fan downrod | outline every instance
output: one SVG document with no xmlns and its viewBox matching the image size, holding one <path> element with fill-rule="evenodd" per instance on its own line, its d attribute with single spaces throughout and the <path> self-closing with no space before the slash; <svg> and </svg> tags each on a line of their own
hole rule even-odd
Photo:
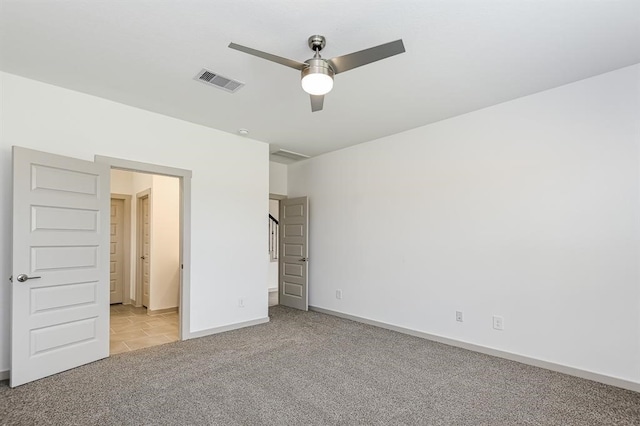
<svg viewBox="0 0 640 426">
<path fill-rule="evenodd" d="M 320 35 L 313 35 L 309 37 L 308 42 L 309 47 L 316 53 L 320 51 L 324 48 L 326 44 L 326 40 L 324 36 Z"/>
</svg>

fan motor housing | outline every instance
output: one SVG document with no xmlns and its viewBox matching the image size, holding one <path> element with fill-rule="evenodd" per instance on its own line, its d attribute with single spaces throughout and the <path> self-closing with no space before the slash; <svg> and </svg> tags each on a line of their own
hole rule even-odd
<svg viewBox="0 0 640 426">
<path fill-rule="evenodd" d="M 334 71 L 326 60 L 319 58 L 313 58 L 304 62 L 309 66 L 302 70 L 302 78 L 309 74 L 316 74 L 316 73 L 328 75 L 333 79 L 334 75 Z"/>
</svg>

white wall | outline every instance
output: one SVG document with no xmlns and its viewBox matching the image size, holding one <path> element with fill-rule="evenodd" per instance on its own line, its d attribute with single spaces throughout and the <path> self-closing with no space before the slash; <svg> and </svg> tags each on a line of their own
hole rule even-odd
<svg viewBox="0 0 640 426">
<path fill-rule="evenodd" d="M 111 188 L 111 193 L 123 194 L 128 195 L 132 195 L 133 193 L 132 185 L 133 185 L 132 181 L 134 173 L 122 170 L 112 169 L 111 172 L 111 180 L 110 184 Z"/>
<path fill-rule="evenodd" d="M 310 304 L 319 307 L 640 383 L 640 282 L 639 278 L 640 204 L 640 64 L 620 70 L 294 164 L 288 166 L 288 195 L 310 197 Z M 492 330 L 492 315 L 504 316 L 504 331 Z M 464 323 L 455 322 L 456 309 L 464 312 Z M 335 299 L 336 288 L 343 290 L 343 300 Z"/>
<path fill-rule="evenodd" d="M 0 159 L 0 266 L 5 285 L 0 286 L 0 371 L 9 369 L 9 328 L 10 288 L 7 279 L 11 274 L 11 146 L 16 145 L 92 161 L 96 154 L 186 169 L 193 171 L 191 217 L 192 222 L 191 307 L 190 323 L 192 332 L 267 317 L 267 295 L 264 286 L 268 271 L 268 260 L 265 254 L 265 213 L 268 208 L 269 178 L 268 145 L 255 141 L 98 98 L 1 72 Z M 238 306 L 238 298 L 244 298 L 244 308 Z"/>
<path fill-rule="evenodd" d="M 158 310 L 179 307 L 179 284 L 180 278 L 179 255 L 179 179 L 172 177 L 154 175 L 152 182 L 152 203 L 151 266 L 151 285 L 149 309 Z"/>
<path fill-rule="evenodd" d="M 283 195 L 287 195 L 287 165 L 279 163 L 273 162 L 269 162 L 269 189 L 270 193 L 274 194 Z"/>
</svg>

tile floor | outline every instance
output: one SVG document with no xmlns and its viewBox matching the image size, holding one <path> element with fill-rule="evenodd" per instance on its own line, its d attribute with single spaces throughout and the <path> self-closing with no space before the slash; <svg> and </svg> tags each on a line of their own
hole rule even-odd
<svg viewBox="0 0 640 426">
<path fill-rule="evenodd" d="M 174 312 L 154 315 L 147 315 L 147 308 L 116 304 L 111 306 L 110 331 L 110 351 L 111 355 L 172 342 L 179 340 L 178 321 L 178 313 Z"/>
</svg>

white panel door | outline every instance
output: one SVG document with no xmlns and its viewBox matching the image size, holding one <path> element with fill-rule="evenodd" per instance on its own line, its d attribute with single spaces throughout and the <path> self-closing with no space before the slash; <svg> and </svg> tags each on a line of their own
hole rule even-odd
<svg viewBox="0 0 640 426">
<path fill-rule="evenodd" d="M 111 199 L 110 212 L 110 304 L 123 303 L 124 269 L 124 199 Z"/>
<path fill-rule="evenodd" d="M 13 387 L 109 356 L 109 233 L 110 173 L 106 165 L 15 147 L 13 151 L 13 241 L 11 339 L 11 364 L 10 385 Z"/>
<path fill-rule="evenodd" d="M 308 204 L 307 197 L 280 200 L 280 236 L 279 291 L 279 304 L 302 310 L 308 310 Z"/>
</svg>

